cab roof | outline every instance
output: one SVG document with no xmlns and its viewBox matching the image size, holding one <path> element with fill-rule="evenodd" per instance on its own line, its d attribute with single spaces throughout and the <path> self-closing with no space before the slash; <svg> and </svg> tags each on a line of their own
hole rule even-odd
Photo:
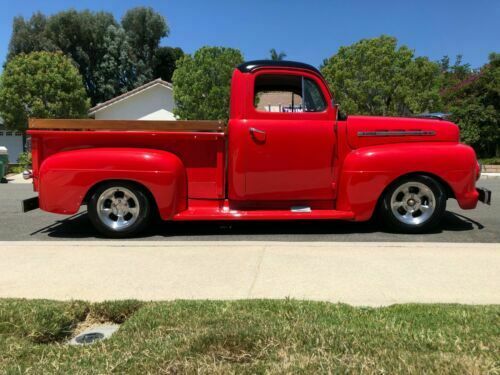
<svg viewBox="0 0 500 375">
<path fill-rule="evenodd" d="M 320 75 L 321 75 L 320 71 L 316 68 L 311 65 L 299 62 L 291 61 L 285 61 L 263 60 L 254 60 L 245 62 L 237 66 L 237 69 L 244 73 L 251 72 L 258 69 L 265 67 L 293 68 L 298 69 L 308 70 Z"/>
</svg>

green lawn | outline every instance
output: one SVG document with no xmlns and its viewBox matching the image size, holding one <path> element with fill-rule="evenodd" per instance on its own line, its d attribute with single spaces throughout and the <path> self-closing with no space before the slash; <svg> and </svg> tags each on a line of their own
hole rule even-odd
<svg viewBox="0 0 500 375">
<path fill-rule="evenodd" d="M 172 374 L 193 373 L 359 373 L 439 373 L 498 374 L 500 370 L 500 306 L 424 305 L 399 305 L 383 308 L 354 308 L 346 305 L 288 300 L 280 301 L 238 301 L 232 302 L 186 301 L 150 303 L 127 301 L 92 304 L 81 302 L 59 302 L 39 300 L 8 300 L 0 300 L 0 373 L 138 373 Z M 87 319 L 93 321 L 111 321 L 123 324 L 111 339 L 91 345 L 75 347 L 64 344 L 77 324 Z"/>
</svg>

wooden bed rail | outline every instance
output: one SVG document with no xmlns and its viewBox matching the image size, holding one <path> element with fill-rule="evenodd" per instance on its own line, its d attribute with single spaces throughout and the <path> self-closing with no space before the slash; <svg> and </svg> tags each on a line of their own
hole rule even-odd
<svg viewBox="0 0 500 375">
<path fill-rule="evenodd" d="M 39 119 L 33 118 L 29 120 L 29 130 L 109 130 L 136 131 L 161 131 L 180 132 L 184 131 L 189 132 L 225 132 L 225 125 L 223 121 L 195 120 L 163 120 L 159 121 L 139 120 L 104 120 L 82 119 Z"/>
</svg>

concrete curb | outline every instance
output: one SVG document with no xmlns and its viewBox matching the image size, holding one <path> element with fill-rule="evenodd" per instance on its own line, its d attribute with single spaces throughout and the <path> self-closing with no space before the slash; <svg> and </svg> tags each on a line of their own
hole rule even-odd
<svg viewBox="0 0 500 375">
<path fill-rule="evenodd" d="M 82 248 L 99 247 L 122 248 L 157 248 L 202 247 L 212 246 L 233 248 L 237 246 L 287 246 L 290 248 L 303 248 L 328 247 L 333 249 L 352 248 L 394 248 L 417 249 L 450 249 L 456 246 L 459 248 L 466 247 L 489 248 L 499 250 L 500 256 L 500 243 L 434 242 L 355 242 L 307 241 L 204 241 L 173 241 L 151 240 L 137 241 L 117 240 L 109 239 L 111 240 L 83 241 L 73 240 L 67 241 L 0 241 L 0 250 L 5 247 L 12 248 L 22 248 L 26 247 L 35 248 L 55 247 L 68 248 Z"/>
<path fill-rule="evenodd" d="M 22 173 L 18 173 L 20 174 L 10 174 L 5 177 L 7 181 L 7 183 L 14 184 L 31 184 L 32 182 L 32 180 L 24 180 Z"/>
<path fill-rule="evenodd" d="M 496 178 L 500 178 L 500 173 L 481 173 L 481 179 L 487 179 Z"/>
</svg>

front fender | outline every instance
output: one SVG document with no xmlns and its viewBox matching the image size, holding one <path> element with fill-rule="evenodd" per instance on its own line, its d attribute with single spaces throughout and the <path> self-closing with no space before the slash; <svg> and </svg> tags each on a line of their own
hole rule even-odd
<svg viewBox="0 0 500 375">
<path fill-rule="evenodd" d="M 416 143 L 390 144 L 361 148 L 353 151 L 346 156 L 342 168 L 342 172 L 340 176 L 337 206 L 339 210 L 353 211 L 357 221 L 368 220 L 372 215 L 379 198 L 385 189 L 395 180 L 405 175 L 416 173 L 434 175 L 448 185 L 462 208 L 474 208 L 477 203 L 477 193 L 475 189 L 476 171 L 476 157 L 473 149 L 463 144 L 434 142 L 436 143 Z"/>
<path fill-rule="evenodd" d="M 92 148 L 60 152 L 45 159 L 40 167 L 39 178 L 39 192 L 40 208 L 46 211 L 65 214 L 73 214 L 78 211 L 88 191 L 95 185 L 108 180 L 126 180 L 136 182 L 144 186 L 152 195 L 155 201 L 162 219 L 169 219 L 176 213 L 187 208 L 187 181 L 186 172 L 182 162 L 176 155 L 165 151 L 151 149 L 133 148 Z"/>
</svg>

